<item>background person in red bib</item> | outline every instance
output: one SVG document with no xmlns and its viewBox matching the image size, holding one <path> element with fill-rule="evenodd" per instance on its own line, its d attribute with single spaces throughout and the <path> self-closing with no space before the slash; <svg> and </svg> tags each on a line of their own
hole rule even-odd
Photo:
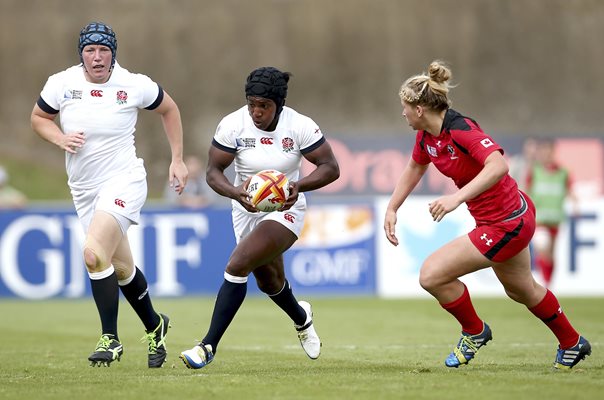
<svg viewBox="0 0 604 400">
<path fill-rule="evenodd" d="M 510 298 L 524 305 L 550 328 L 560 342 L 553 368 L 570 369 L 592 351 L 588 341 L 577 333 L 563 312 L 554 294 L 536 282 L 531 274 L 529 244 L 535 229 L 535 210 L 531 199 L 519 190 L 515 181 L 508 173 L 508 165 L 503 156 L 503 149 L 471 119 L 450 108 L 449 91 L 450 69 L 440 61 L 430 63 L 428 74 L 412 76 L 402 86 L 399 93 L 405 119 L 417 133 L 412 156 L 402 174 L 387 206 L 384 223 L 385 236 L 394 245 L 398 245 L 395 229 L 397 218 L 396 212 L 418 183 L 431 163 L 442 173 L 454 181 L 458 189 L 455 193 L 438 198 L 427 206 L 434 221 L 438 222 L 464 202 L 477 225 L 472 231 L 447 243 L 429 256 L 422 265 L 419 278 L 421 286 L 436 298 L 442 307 L 454 316 L 462 326 L 461 338 L 445 361 L 446 367 L 457 367 L 473 359 L 478 349 L 492 339 L 491 328 L 476 313 L 467 288 L 459 277 L 486 268 L 491 267 Z"/>
</svg>

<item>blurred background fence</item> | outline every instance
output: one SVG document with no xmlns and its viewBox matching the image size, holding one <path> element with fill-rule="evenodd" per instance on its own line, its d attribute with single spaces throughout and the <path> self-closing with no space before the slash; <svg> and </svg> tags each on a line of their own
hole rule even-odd
<svg viewBox="0 0 604 400">
<path fill-rule="evenodd" d="M 206 0 L 1 0 L 0 5 L 0 113 L 1 129 L 0 164 L 7 164 L 14 183 L 34 199 L 67 197 L 61 152 L 37 137 L 29 126 L 29 114 L 48 76 L 79 62 L 76 49 L 79 29 L 91 20 L 101 20 L 113 26 L 118 36 L 118 61 L 129 70 L 147 74 L 163 86 L 178 102 L 184 120 L 186 151 L 204 156 L 219 119 L 225 114 L 243 105 L 243 81 L 251 69 L 264 65 L 273 65 L 293 73 L 288 104 L 316 120 L 326 134 L 344 137 L 391 136 L 395 149 L 397 137 L 412 134 L 403 122 L 397 92 L 403 80 L 426 69 L 432 59 L 442 59 L 450 63 L 457 86 L 452 92 L 454 107 L 478 120 L 486 131 L 496 136 L 555 135 L 602 136 L 600 107 L 604 84 L 600 76 L 604 59 L 604 2 L 597 0 L 532 0 L 522 1 L 482 0 L 259 0 L 252 2 L 241 0 L 210 1 Z M 170 155 L 158 117 L 142 111 L 137 132 L 138 153 L 147 161 L 151 198 L 161 195 Z"/>
<path fill-rule="evenodd" d="M 146 74 L 159 83 L 178 103 L 184 120 L 185 152 L 204 158 L 219 119 L 244 104 L 243 86 L 246 75 L 257 66 L 272 65 L 293 73 L 287 104 L 314 119 L 331 141 L 342 168 L 341 179 L 309 197 L 317 206 L 309 215 L 304 235 L 287 257 L 288 274 L 303 293 L 411 295 L 423 294 L 417 283 L 417 271 L 423 258 L 437 243 L 467 229 L 466 223 L 453 217 L 441 225 L 417 221 L 427 198 L 415 196 L 401 213 L 422 229 L 408 230 L 408 224 L 399 227 L 403 245 L 398 248 L 385 246 L 381 226 L 384 202 L 410 153 L 414 135 L 402 118 L 397 89 L 408 76 L 424 71 L 434 58 L 447 61 L 453 69 L 453 107 L 479 121 L 484 130 L 505 147 L 508 157 L 519 154 L 525 137 L 558 137 L 557 158 L 572 171 L 582 202 L 580 213 L 563 226 L 554 289 L 563 294 L 604 294 L 602 270 L 596 266 L 604 256 L 603 230 L 604 146 L 601 111 L 604 22 L 604 2 L 597 0 L 259 0 L 252 2 L 241 0 L 0 0 L 0 163 L 8 172 L 11 184 L 26 194 L 31 204 L 25 211 L 0 211 L 0 295 L 44 298 L 56 296 L 77 297 L 87 294 L 85 272 L 79 252 L 81 233 L 70 203 L 61 151 L 39 138 L 29 127 L 30 112 L 48 76 L 79 62 L 76 47 L 79 29 L 93 19 L 111 24 L 118 36 L 118 60 L 126 69 Z M 136 135 L 138 154 L 146 160 L 150 198 L 142 225 L 131 232 L 136 259 L 146 267 L 154 290 L 160 295 L 215 294 L 224 262 L 233 244 L 227 209 L 223 205 L 197 211 L 175 210 L 159 206 L 171 156 L 158 116 L 142 111 Z M 449 183 L 431 171 L 415 193 L 428 196 L 452 189 Z M 476 284 L 486 294 L 502 294 L 491 277 L 478 274 Z"/>
</svg>

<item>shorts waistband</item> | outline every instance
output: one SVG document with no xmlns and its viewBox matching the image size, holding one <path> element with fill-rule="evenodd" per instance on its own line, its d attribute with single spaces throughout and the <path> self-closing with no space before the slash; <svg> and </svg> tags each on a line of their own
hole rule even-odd
<svg viewBox="0 0 604 400">
<path fill-rule="evenodd" d="M 521 192 L 519 192 L 521 204 L 519 209 L 513 211 L 509 216 L 505 218 L 503 222 L 507 222 L 517 218 L 521 216 L 527 211 L 528 207 L 527 201 L 526 200 Z"/>
</svg>

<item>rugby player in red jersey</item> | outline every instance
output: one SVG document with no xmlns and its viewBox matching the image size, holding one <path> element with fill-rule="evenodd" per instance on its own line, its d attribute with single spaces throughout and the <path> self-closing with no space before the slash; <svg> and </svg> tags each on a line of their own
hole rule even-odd
<svg viewBox="0 0 604 400">
<path fill-rule="evenodd" d="M 464 202 L 477 225 L 472 231 L 447 243 L 429 256 L 421 267 L 419 281 L 421 286 L 438 300 L 441 306 L 455 317 L 461 325 L 461 338 L 445 361 L 446 367 L 457 367 L 473 359 L 478 349 L 492 339 L 491 329 L 476 313 L 467 288 L 459 277 L 491 266 L 510 299 L 523 304 L 549 327 L 559 342 L 554 369 L 570 369 L 592 352 L 589 342 L 572 327 L 553 293 L 536 282 L 531 274 L 529 244 L 535 230 L 535 208 L 530 198 L 518 189 L 517 184 L 508 173 L 508 165 L 503 156 L 503 149 L 471 119 L 450 108 L 449 91 L 450 69 L 441 61 L 432 61 L 428 74 L 416 75 L 406 80 L 399 92 L 403 109 L 402 114 L 417 134 L 412 156 L 402 174 L 391 197 L 385 215 L 384 228 L 387 239 L 394 245 L 399 245 L 395 230 L 397 211 L 418 183 L 431 162 L 442 173 L 454 181 L 458 189 L 455 193 L 438 198 L 427 206 L 434 221 L 438 222 Z"/>
</svg>

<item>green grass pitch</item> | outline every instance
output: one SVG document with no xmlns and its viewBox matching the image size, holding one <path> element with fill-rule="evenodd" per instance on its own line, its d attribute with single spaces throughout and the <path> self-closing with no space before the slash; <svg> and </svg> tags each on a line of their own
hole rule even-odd
<svg viewBox="0 0 604 400">
<path fill-rule="evenodd" d="M 492 326 L 494 338 L 469 365 L 450 370 L 444 366 L 444 359 L 458 340 L 459 328 L 456 322 L 431 299 L 311 298 L 317 330 L 323 341 L 322 356 L 316 361 L 309 360 L 301 348 L 290 320 L 268 298 L 252 296 L 247 298 L 221 343 L 214 362 L 202 370 L 187 370 L 178 358 L 179 352 L 190 347 L 205 334 L 211 315 L 214 299 L 208 298 L 155 299 L 156 308 L 170 316 L 173 325 L 168 336 L 168 360 L 163 369 L 151 370 L 146 367 L 146 347 L 139 341 L 143 334 L 142 325 L 125 301 L 120 304 L 119 333 L 125 350 L 121 362 L 114 362 L 110 368 L 91 368 L 87 360 L 100 334 L 97 312 L 92 299 L 39 301 L 0 299 L 0 399 L 373 399 L 563 399 L 600 399 L 604 390 L 604 298 L 560 298 L 563 308 L 577 329 L 591 341 L 593 354 L 568 373 L 551 370 L 557 343 L 550 331 L 522 306 L 508 299 L 474 298 L 478 313 Z"/>
</svg>

